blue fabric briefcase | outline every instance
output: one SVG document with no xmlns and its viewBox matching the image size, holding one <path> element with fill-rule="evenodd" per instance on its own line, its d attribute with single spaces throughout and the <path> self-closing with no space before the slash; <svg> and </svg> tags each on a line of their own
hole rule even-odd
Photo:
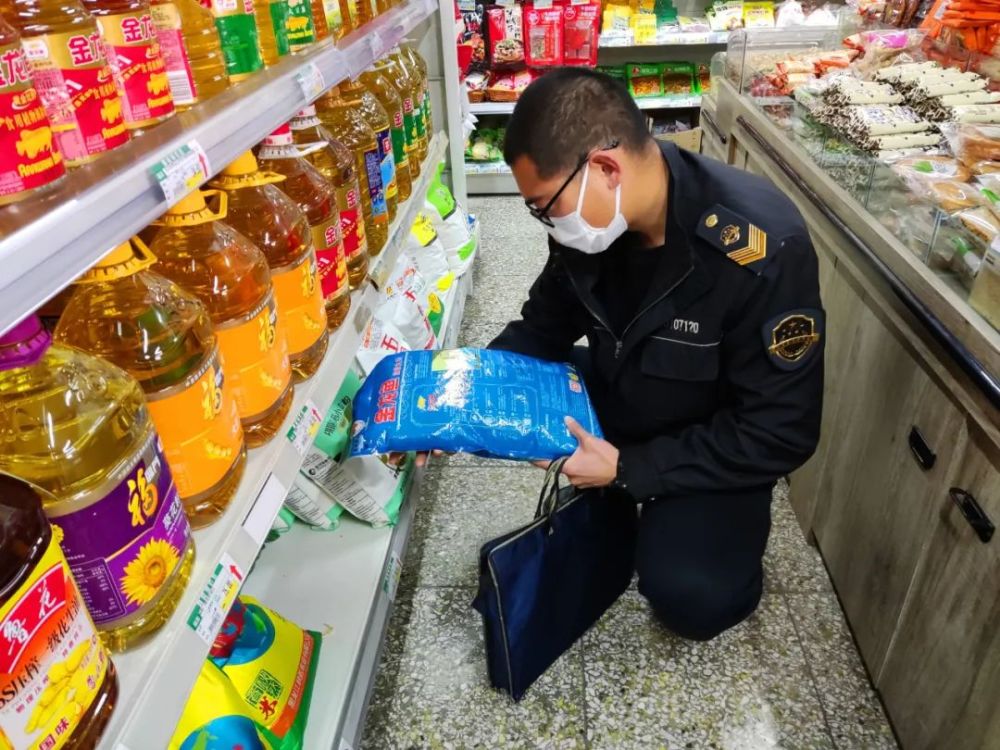
<svg viewBox="0 0 1000 750">
<path fill-rule="evenodd" d="M 602 616 L 627 588 L 633 575 L 636 532 L 636 508 L 629 498 L 600 490 L 560 489 L 559 479 L 564 458 L 553 462 L 545 477 L 534 522 L 489 542 L 481 548 L 479 589 L 473 605 L 483 616 L 489 677 L 493 686 L 508 692 L 518 701 L 535 680 Z"/>
</svg>

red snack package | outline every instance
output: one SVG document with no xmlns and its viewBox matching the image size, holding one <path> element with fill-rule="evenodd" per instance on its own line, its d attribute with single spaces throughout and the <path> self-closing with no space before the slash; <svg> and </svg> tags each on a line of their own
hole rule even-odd
<svg viewBox="0 0 1000 750">
<path fill-rule="evenodd" d="M 539 9 L 530 5 L 524 12 L 524 35 L 526 51 L 525 58 L 528 65 L 534 67 L 546 67 L 563 65 L 563 22 L 564 8 L 560 6 Z"/>
<path fill-rule="evenodd" d="M 522 66 L 525 60 L 522 23 L 522 9 L 520 5 L 504 6 L 491 6 L 486 10 L 488 21 L 487 28 L 491 69 L 495 70 Z"/>
<path fill-rule="evenodd" d="M 566 6 L 564 10 L 564 46 L 563 65 L 583 65 L 593 67 L 597 65 L 598 44 L 601 13 L 601 7 L 599 2 Z"/>
</svg>

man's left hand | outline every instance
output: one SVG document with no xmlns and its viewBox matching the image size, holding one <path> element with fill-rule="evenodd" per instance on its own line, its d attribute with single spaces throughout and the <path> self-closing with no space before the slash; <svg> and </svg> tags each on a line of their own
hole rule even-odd
<svg viewBox="0 0 1000 750">
<path fill-rule="evenodd" d="M 616 478 L 619 452 L 612 444 L 589 433 L 572 418 L 567 416 L 565 423 L 570 432 L 578 440 L 578 447 L 563 466 L 562 472 L 576 488 L 592 488 L 606 486 Z M 536 462 L 541 468 L 546 468 L 550 462 Z"/>
</svg>

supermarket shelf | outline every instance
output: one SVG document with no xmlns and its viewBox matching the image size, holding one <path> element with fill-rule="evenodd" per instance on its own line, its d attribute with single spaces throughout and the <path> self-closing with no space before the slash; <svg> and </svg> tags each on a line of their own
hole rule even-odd
<svg viewBox="0 0 1000 750">
<path fill-rule="evenodd" d="M 342 40 L 337 47 L 329 39 L 303 54 L 289 57 L 214 98 L 171 119 L 89 165 L 70 173 L 60 185 L 45 195 L 0 210 L 0 300 L 0 334 L 74 280 L 105 253 L 162 214 L 169 205 L 151 169 L 189 143 L 195 142 L 207 157 L 210 172 L 220 169 L 318 96 L 322 90 L 362 71 L 397 43 L 420 22 L 438 9 L 436 0 L 409 0 Z"/>
<path fill-rule="evenodd" d="M 434 175 L 437 166 L 444 157 L 447 149 L 448 139 L 443 131 L 435 134 L 428 146 L 428 156 L 421 170 L 420 176 L 411 189 L 412 196 L 420 196 L 421 200 L 415 202 L 412 198 L 398 210 L 396 218 L 390 228 L 389 239 L 385 248 L 369 265 L 369 277 L 380 290 L 393 269 L 416 215 L 423 207 L 423 198 Z"/>
<path fill-rule="evenodd" d="M 729 31 L 695 32 L 659 32 L 655 39 L 646 43 L 636 44 L 631 30 L 617 33 L 602 33 L 599 40 L 599 48 L 644 48 L 668 46 L 720 46 L 728 43 Z"/>
<path fill-rule="evenodd" d="M 361 337 L 380 295 L 371 282 L 352 294 L 352 305 L 341 328 L 331 337 L 330 346 L 318 372 L 308 381 L 295 387 L 294 404 L 278 435 L 267 445 L 249 452 L 244 478 L 227 513 L 216 523 L 195 533 L 196 559 L 190 581 L 173 616 L 161 630 L 141 646 L 113 656 L 120 680 L 119 700 L 110 725 L 104 733 L 102 747 L 117 750 L 141 750 L 166 746 L 224 615 L 257 558 L 272 523 L 300 467 L 309 442 L 292 443 L 290 432 L 301 414 L 316 413 L 321 419 L 332 402 L 360 344 Z M 417 212 L 423 207 L 424 181 L 400 208 L 382 257 L 390 269 L 396 262 L 405 235 Z M 420 175 L 430 175 L 444 151 L 445 135 L 436 135 Z M 213 600 L 213 593 L 226 592 L 219 600 Z M 197 625 L 197 612 L 202 613 L 202 625 Z"/>
<path fill-rule="evenodd" d="M 694 95 L 685 97 L 671 96 L 639 98 L 635 100 L 639 108 L 645 110 L 681 108 L 693 108 L 701 106 L 701 95 Z M 482 102 L 470 104 L 470 110 L 474 115 L 512 114 L 516 102 Z"/>
<path fill-rule="evenodd" d="M 335 750 L 357 747 L 363 731 L 365 716 L 417 502 L 423 471 L 416 471 L 395 528 L 373 529 L 347 515 L 334 532 L 316 532 L 301 524 L 294 525 L 291 531 L 263 550 L 244 591 L 265 602 L 276 611 L 300 625 L 324 634 L 303 747 Z M 446 300 L 445 343 L 456 340 L 472 275 L 471 269 L 452 287 L 453 292 Z"/>
<path fill-rule="evenodd" d="M 467 192 L 471 195 L 498 194 L 518 194 L 518 190 L 510 169 L 504 164 L 488 164 L 489 171 L 479 168 L 486 166 L 467 162 L 465 172 L 467 184 Z"/>
</svg>

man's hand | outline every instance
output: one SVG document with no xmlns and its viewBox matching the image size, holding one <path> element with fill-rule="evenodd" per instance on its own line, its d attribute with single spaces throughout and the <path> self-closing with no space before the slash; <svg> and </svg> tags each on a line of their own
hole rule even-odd
<svg viewBox="0 0 1000 750">
<path fill-rule="evenodd" d="M 567 416 L 565 423 L 570 432 L 578 440 L 578 447 L 563 466 L 562 472 L 575 487 L 583 489 L 606 486 L 614 480 L 617 474 L 619 450 L 608 442 L 589 433 L 572 418 Z M 551 461 L 538 461 L 534 464 L 542 468 L 547 468 Z"/>
</svg>

